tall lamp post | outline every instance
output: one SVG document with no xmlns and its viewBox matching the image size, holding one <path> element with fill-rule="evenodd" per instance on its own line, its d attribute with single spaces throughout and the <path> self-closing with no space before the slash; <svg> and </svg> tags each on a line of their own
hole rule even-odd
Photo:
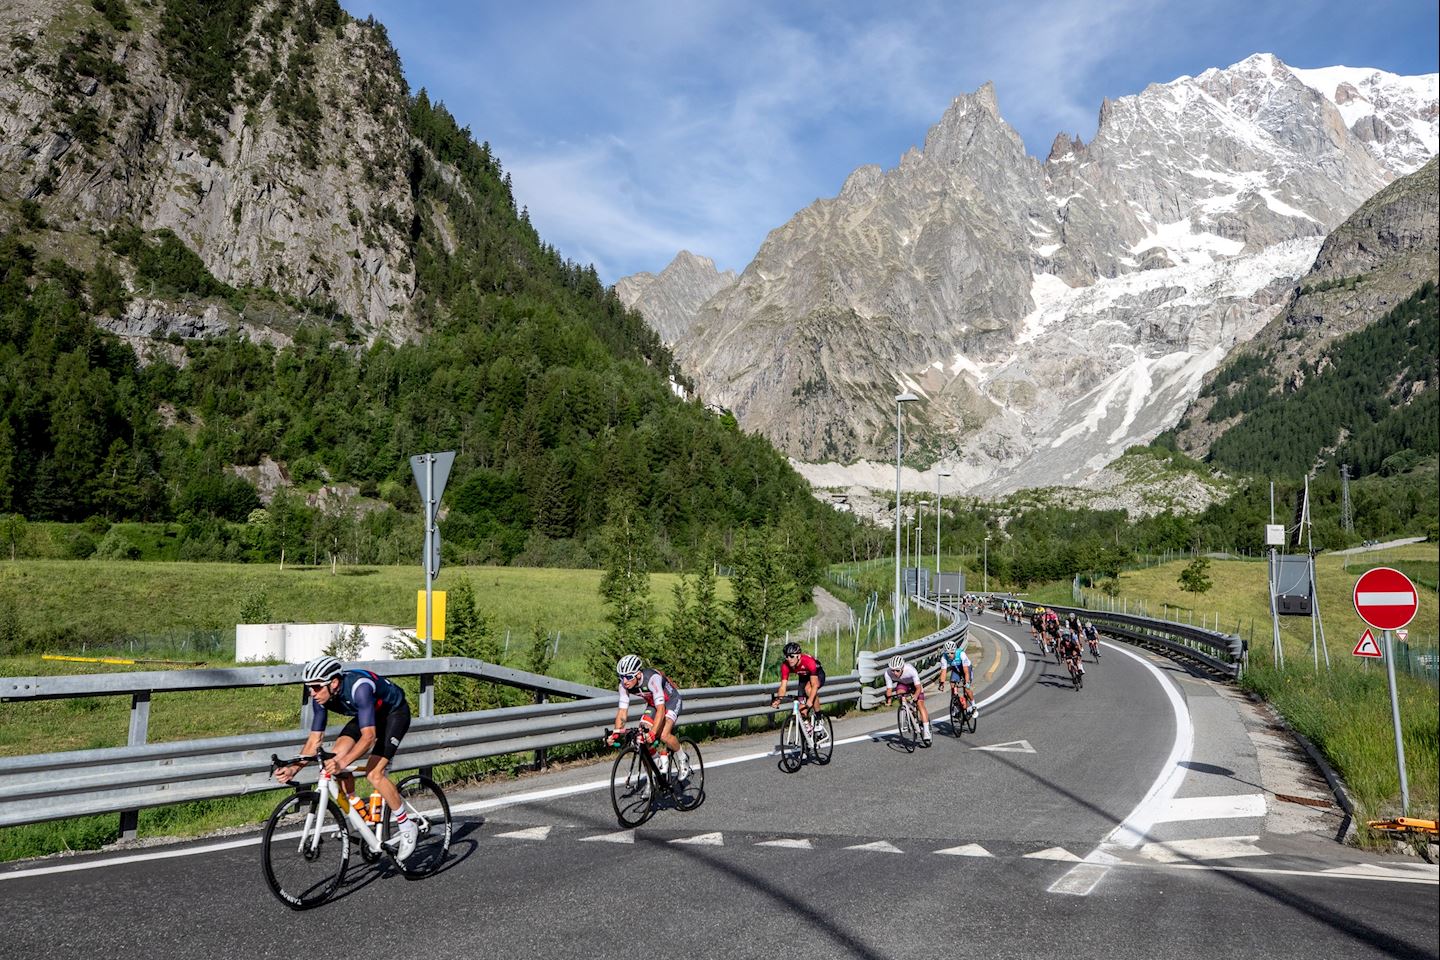
<svg viewBox="0 0 1440 960">
<path fill-rule="evenodd" d="M 935 607 L 937 630 L 939 629 L 940 619 L 940 542 L 941 492 L 941 478 L 950 478 L 951 472 L 942 470 L 937 475 L 937 488 L 935 520 L 936 529 L 935 540 Z"/>
<path fill-rule="evenodd" d="M 921 500 L 918 504 L 916 527 L 915 552 L 915 560 L 913 565 L 916 570 L 916 588 L 917 596 L 920 592 L 920 582 L 919 571 L 923 556 L 923 509 L 931 503 L 926 500 Z"/>
<path fill-rule="evenodd" d="M 909 391 L 896 395 L 897 413 L 895 538 L 894 645 L 898 647 L 901 640 L 900 619 L 902 590 L 900 561 L 901 551 L 901 465 L 903 446 L 903 433 L 902 412 L 904 403 L 918 401 L 919 397 Z"/>
<path fill-rule="evenodd" d="M 982 593 L 988 594 L 988 544 L 991 539 L 991 535 L 986 535 L 983 542 L 984 554 L 982 581 Z"/>
</svg>

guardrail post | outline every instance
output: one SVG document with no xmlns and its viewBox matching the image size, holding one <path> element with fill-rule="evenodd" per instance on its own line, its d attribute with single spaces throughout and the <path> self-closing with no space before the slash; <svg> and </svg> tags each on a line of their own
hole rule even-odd
<svg viewBox="0 0 1440 960">
<path fill-rule="evenodd" d="M 146 691 L 133 693 L 128 738 L 128 745 L 135 746 L 146 744 L 148 736 L 148 719 L 150 708 L 151 692 Z M 138 832 L 138 809 L 120 811 L 120 840 L 134 840 Z"/>
<path fill-rule="evenodd" d="M 434 704 L 434 687 L 435 679 L 433 674 L 426 673 L 420 675 L 420 717 L 425 718 L 433 716 Z M 420 774 L 428 778 L 433 776 L 433 767 L 425 766 L 420 768 Z"/>
<path fill-rule="evenodd" d="M 533 766 L 534 771 L 539 771 L 544 769 L 546 762 L 546 749 L 542 747 L 536 750 Z M 542 691 L 537 694 L 537 703 L 542 705 L 548 702 L 548 697 L 546 693 Z"/>
</svg>

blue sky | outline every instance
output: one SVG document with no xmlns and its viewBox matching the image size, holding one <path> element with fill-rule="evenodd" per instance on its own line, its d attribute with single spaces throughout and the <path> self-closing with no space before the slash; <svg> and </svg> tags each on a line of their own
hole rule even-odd
<svg viewBox="0 0 1440 960">
<path fill-rule="evenodd" d="M 605 283 L 641 270 L 657 272 L 682 248 L 712 257 L 720 268 L 743 269 L 768 233 L 816 198 L 834 196 L 851 170 L 867 162 L 893 168 L 908 147 L 918 145 L 955 96 L 993 80 L 1002 114 L 1042 159 L 1058 131 L 1092 136 L 1101 101 L 1268 51 L 1295 67 L 1366 66 L 1401 74 L 1436 73 L 1440 18 L 1435 0 L 1191 0 L 1061 0 L 876 3 L 801 0 L 528 2 L 341 0 L 354 16 L 372 14 L 387 26 L 413 91 L 423 86 L 496 151 L 542 237 L 571 259 L 595 265 Z"/>
</svg>

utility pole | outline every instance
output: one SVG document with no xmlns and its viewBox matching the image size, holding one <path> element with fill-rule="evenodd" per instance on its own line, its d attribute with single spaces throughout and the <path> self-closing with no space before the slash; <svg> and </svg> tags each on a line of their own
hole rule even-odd
<svg viewBox="0 0 1440 960">
<path fill-rule="evenodd" d="M 1349 469 L 1348 464 L 1342 464 L 1340 470 L 1342 486 L 1341 525 L 1344 532 L 1353 534 L 1353 520 L 1351 506 L 1349 480 Z"/>
</svg>

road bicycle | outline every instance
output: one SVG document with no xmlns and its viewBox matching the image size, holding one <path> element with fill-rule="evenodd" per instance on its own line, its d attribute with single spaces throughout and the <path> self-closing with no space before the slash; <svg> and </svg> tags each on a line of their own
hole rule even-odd
<svg viewBox="0 0 1440 960">
<path fill-rule="evenodd" d="M 813 721 L 801 715 L 800 709 L 801 697 L 794 695 L 782 697 L 781 702 L 790 702 L 792 706 L 791 714 L 782 727 L 780 743 L 780 766 L 787 773 L 797 772 L 806 759 L 824 766 L 830 762 L 833 749 L 833 726 L 830 718 L 819 711 L 811 711 Z"/>
<path fill-rule="evenodd" d="M 913 753 L 917 745 L 922 746 L 930 746 L 920 737 L 923 729 L 918 710 L 918 700 L 915 694 L 904 694 L 899 697 L 900 702 L 897 708 L 897 726 L 900 743 L 906 752 Z"/>
<path fill-rule="evenodd" d="M 1098 637 L 1094 639 L 1087 639 L 1087 642 L 1094 661 L 1098 663 L 1101 655 L 1100 653 Z"/>
<path fill-rule="evenodd" d="M 262 842 L 262 863 L 265 879 L 275 896 L 294 910 L 312 909 L 331 897 L 342 881 L 349 861 L 352 838 L 358 842 L 361 856 L 368 864 L 388 856 L 408 879 L 418 879 L 436 872 L 446 857 L 452 837 L 452 823 L 448 802 L 439 786 L 423 775 L 411 775 L 397 785 L 408 818 L 418 827 L 416 847 L 404 863 L 394 860 L 399 833 L 387 804 L 376 794 L 367 802 L 346 791 L 323 767 L 314 787 L 295 783 L 295 793 L 278 803 L 265 825 Z M 272 771 L 306 761 L 324 762 L 337 755 L 321 748 L 314 757 L 301 756 L 285 760 L 271 755 Z"/>
<path fill-rule="evenodd" d="M 1074 659 L 1066 659 L 1065 664 L 1069 671 L 1072 682 L 1073 689 L 1078 691 L 1083 685 L 1083 673 L 1080 664 L 1080 659 L 1077 655 Z"/>
<path fill-rule="evenodd" d="M 692 740 L 680 739 L 681 752 L 688 757 L 688 770 L 682 771 L 675 755 L 669 754 L 663 770 L 657 761 L 655 745 L 637 738 L 637 730 L 632 728 L 614 731 L 606 730 L 607 741 L 613 732 L 621 735 L 616 744 L 622 747 L 613 764 L 610 783 L 612 804 L 620 826 L 634 829 L 650 819 L 661 806 L 669 804 L 681 812 L 687 812 L 698 807 L 704 801 L 704 770 L 700 749 Z"/>
<path fill-rule="evenodd" d="M 977 723 L 977 713 L 974 701 L 973 694 L 968 700 L 962 696 L 962 688 L 960 684 L 953 682 L 949 684 L 951 688 L 950 707 L 950 725 L 953 736 L 957 738 L 961 736 L 963 731 L 967 729 L 972 734 L 976 731 Z"/>
</svg>

